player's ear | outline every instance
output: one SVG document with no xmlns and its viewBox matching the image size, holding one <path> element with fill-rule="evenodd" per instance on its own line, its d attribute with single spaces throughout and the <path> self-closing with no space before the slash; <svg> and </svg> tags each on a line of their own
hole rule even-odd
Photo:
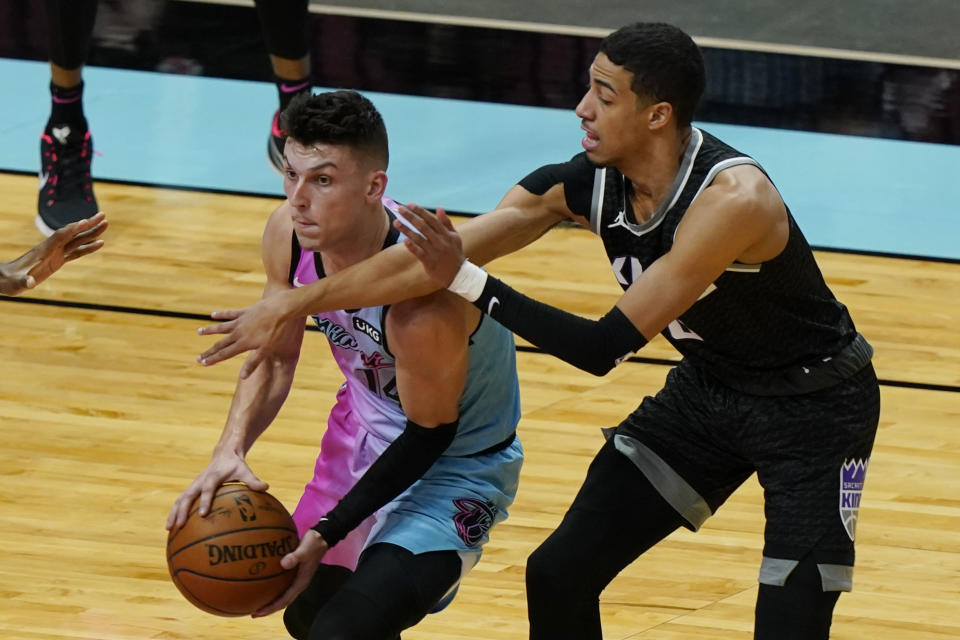
<svg viewBox="0 0 960 640">
<path fill-rule="evenodd" d="M 652 129 L 660 129 L 673 119 L 673 106 L 668 102 L 661 101 L 653 104 L 648 107 L 648 126 Z"/>
<path fill-rule="evenodd" d="M 371 200 L 378 200 L 384 196 L 387 183 L 387 176 L 385 172 L 381 170 L 371 172 L 368 185 L 367 197 Z"/>
</svg>

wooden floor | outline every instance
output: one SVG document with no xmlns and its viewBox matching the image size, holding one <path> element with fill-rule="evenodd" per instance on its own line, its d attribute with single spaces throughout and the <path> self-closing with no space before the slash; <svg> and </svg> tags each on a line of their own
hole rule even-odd
<svg viewBox="0 0 960 640">
<path fill-rule="evenodd" d="M 260 620 L 216 618 L 192 608 L 169 582 L 164 559 L 164 519 L 173 500 L 206 463 L 223 424 L 240 362 L 201 369 L 192 358 L 212 342 L 194 334 L 201 321 L 161 315 L 161 311 L 201 314 L 250 302 L 260 293 L 259 235 L 275 200 L 99 184 L 98 195 L 112 222 L 105 250 L 69 266 L 27 298 L 120 307 L 103 310 L 2 300 L 0 422 L 0 638 L 7 640 L 74 639 L 216 639 L 285 637 L 279 615 Z M 877 350 L 875 364 L 882 380 L 945 386 L 946 390 L 884 386 L 882 419 L 861 510 L 855 591 L 839 599 L 833 639 L 938 640 L 960 637 L 960 393 L 960 265 L 824 253 L 818 257 L 828 281 Z M 594 378 L 543 354 L 519 353 L 524 415 L 520 429 L 527 453 L 520 491 L 509 520 L 498 527 L 480 565 L 467 577 L 454 605 L 405 634 L 405 640 L 526 638 L 523 574 L 526 556 L 554 529 L 602 441 L 597 427 L 615 424 L 662 383 L 667 366 L 627 362 L 603 379 Z M 762 538 L 761 493 L 752 479 L 696 535 L 681 530 L 624 571 L 601 596 L 605 638 L 657 640 L 750 639 Z M 294 390 L 278 419 L 252 451 L 249 463 L 291 509 L 308 478 L 339 376 L 319 333 L 309 333 Z M 491 269 L 531 294 L 587 315 L 606 311 L 619 293 L 597 243 L 585 230 L 557 229 L 532 248 L 494 264 Z M 35 178 L 0 174 L 0 259 L 12 259 L 40 239 L 34 228 Z M 675 359 L 669 346 L 658 338 L 641 355 Z"/>
</svg>

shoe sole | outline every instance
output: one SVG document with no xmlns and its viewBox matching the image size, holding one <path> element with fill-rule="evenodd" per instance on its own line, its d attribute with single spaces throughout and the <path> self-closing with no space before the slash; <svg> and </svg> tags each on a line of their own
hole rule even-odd
<svg viewBox="0 0 960 640">
<path fill-rule="evenodd" d="M 53 235 L 57 230 L 48 226 L 42 218 L 42 217 L 39 213 L 35 218 L 35 226 L 44 236 L 49 237 Z"/>
</svg>

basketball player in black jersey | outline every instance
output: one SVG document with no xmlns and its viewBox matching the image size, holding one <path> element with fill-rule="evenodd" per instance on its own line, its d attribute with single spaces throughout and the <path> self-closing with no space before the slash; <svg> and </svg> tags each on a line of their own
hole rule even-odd
<svg viewBox="0 0 960 640">
<path fill-rule="evenodd" d="M 628 564 L 680 526 L 695 530 L 755 471 L 764 490 L 766 525 L 755 618 L 755 638 L 766 640 L 827 640 L 838 593 L 851 589 L 857 512 L 879 416 L 879 394 L 868 342 L 857 332 L 847 311 L 827 287 L 805 239 L 771 181 L 755 161 L 690 124 L 705 83 L 701 53 L 688 35 L 666 24 L 634 24 L 607 36 L 590 68 L 590 85 L 577 110 L 585 133 L 582 152 L 570 161 L 537 169 L 508 192 L 496 210 L 461 225 L 462 240 L 440 210 L 437 218 L 412 205 L 405 214 L 424 236 L 409 236 L 407 246 L 436 284 L 447 286 L 529 341 L 584 370 L 601 376 L 660 332 L 684 355 L 658 394 L 647 398 L 615 429 L 590 466 L 586 480 L 559 527 L 528 559 L 527 584 L 531 638 L 600 639 L 599 593 Z M 587 320 L 526 298 L 463 258 L 482 264 L 525 246 L 562 219 L 575 221 L 599 234 L 624 295 L 600 321 Z M 218 313 L 225 322 L 201 332 L 230 334 L 199 358 L 208 365 L 245 350 L 256 349 L 244 366 L 249 373 L 270 349 L 279 319 L 322 310 L 384 302 L 432 290 L 410 257 L 382 252 L 378 261 L 246 310 Z"/>
</svg>

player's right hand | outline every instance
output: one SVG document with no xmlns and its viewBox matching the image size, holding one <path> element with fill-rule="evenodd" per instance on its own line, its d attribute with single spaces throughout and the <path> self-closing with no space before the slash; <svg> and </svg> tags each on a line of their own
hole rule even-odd
<svg viewBox="0 0 960 640">
<path fill-rule="evenodd" d="M 184 492 L 177 498 L 168 515 L 166 529 L 170 530 L 181 527 L 186 521 L 193 503 L 199 496 L 198 511 L 200 516 L 205 516 L 209 510 L 214 494 L 219 486 L 229 480 L 241 481 L 254 491 L 266 491 L 269 485 L 255 475 L 242 457 L 233 451 L 222 454 L 216 454 L 203 472 L 198 475 Z"/>
</svg>

